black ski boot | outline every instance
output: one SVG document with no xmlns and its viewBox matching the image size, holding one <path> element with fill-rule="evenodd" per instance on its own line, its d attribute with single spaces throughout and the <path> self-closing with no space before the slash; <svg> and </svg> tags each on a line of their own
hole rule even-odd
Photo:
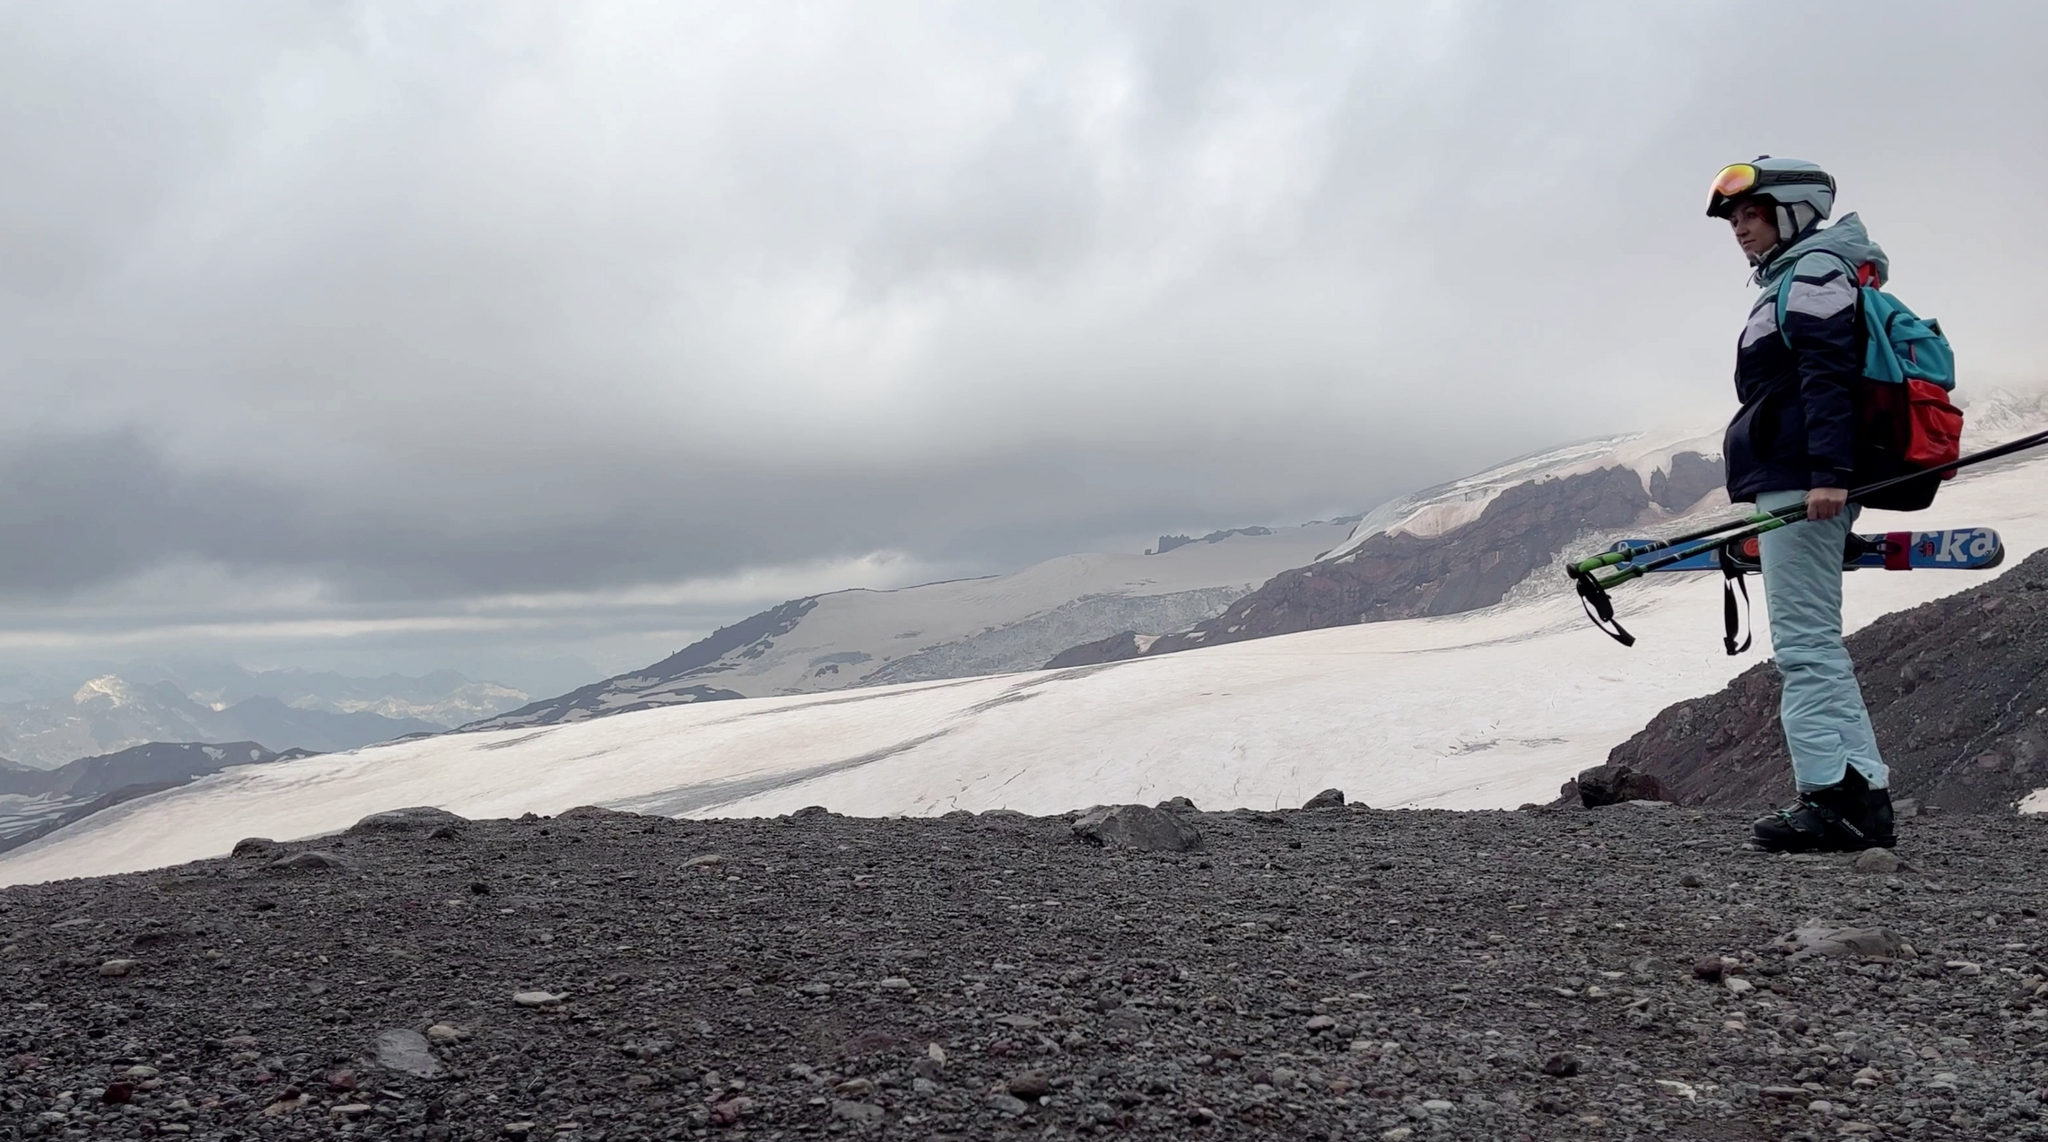
<svg viewBox="0 0 2048 1142">
<path fill-rule="evenodd" d="M 1876 847 L 1891 848 L 1896 844 L 1893 813 L 1888 789 L 1871 789 L 1861 774 L 1852 765 L 1838 784 L 1803 794 L 1791 805 L 1755 822 L 1746 847 L 1769 852 L 1854 852 Z"/>
</svg>

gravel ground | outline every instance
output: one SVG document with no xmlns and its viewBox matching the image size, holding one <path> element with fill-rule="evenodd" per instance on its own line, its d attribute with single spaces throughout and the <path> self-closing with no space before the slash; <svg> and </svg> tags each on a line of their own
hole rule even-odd
<svg viewBox="0 0 2048 1142">
<path fill-rule="evenodd" d="M 372 829 L 154 872 L 0 891 L 0 1137 L 629 1139 L 690 1137 L 1489 1139 L 2039 1138 L 2048 1049 L 2040 880 L 2048 829 L 2028 818 L 1944 815 L 1902 823 L 1902 869 L 1860 872 L 1851 857 L 1780 857 L 1740 852 L 1746 817 L 1724 811 L 1624 806 L 1596 811 L 1378 812 L 1358 808 L 1186 815 L 1205 838 L 1200 852 L 1135 852 L 1084 845 L 1065 819 L 1004 814 L 880 822 L 807 811 L 786 819 L 695 822 L 577 810 L 562 817 Z M 1892 955 L 1787 954 L 1780 937 L 1815 920 L 1890 930 L 1856 937 Z"/>
</svg>

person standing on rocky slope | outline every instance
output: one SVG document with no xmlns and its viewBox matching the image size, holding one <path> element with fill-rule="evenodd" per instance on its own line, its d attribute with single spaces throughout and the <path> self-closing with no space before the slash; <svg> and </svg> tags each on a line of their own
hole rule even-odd
<svg viewBox="0 0 2048 1142">
<path fill-rule="evenodd" d="M 1835 180 L 1813 162 L 1764 157 L 1724 168 L 1713 183 L 1707 214 L 1728 221 L 1761 289 L 1740 336 L 1734 379 L 1740 406 L 1725 435 L 1724 450 L 1729 498 L 1769 512 L 1805 502 L 1807 519 L 1761 536 L 1760 547 L 1770 633 L 1782 682 L 1780 716 L 1799 796 L 1791 805 L 1753 823 L 1749 846 L 1772 851 L 1853 851 L 1896 843 L 1886 770 L 1842 635 L 1842 552 L 1859 508 L 1846 502 L 1853 474 L 1852 384 L 1862 370 L 1856 273 L 1881 286 L 1889 263 L 1854 213 L 1825 228 L 1835 196 Z"/>
</svg>

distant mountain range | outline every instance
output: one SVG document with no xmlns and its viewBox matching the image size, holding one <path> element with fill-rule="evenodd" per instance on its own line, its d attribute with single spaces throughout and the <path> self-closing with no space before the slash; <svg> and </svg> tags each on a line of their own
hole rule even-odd
<svg viewBox="0 0 2048 1142">
<path fill-rule="evenodd" d="M 1278 528 L 1257 527 L 1215 532 L 1200 539 L 1163 535 L 1157 554 L 1082 554 L 1059 557 L 1009 575 L 930 584 L 892 591 L 852 590 L 791 600 L 716 632 L 659 663 L 465 726 L 472 730 L 551 724 L 660 706 L 739 698 L 787 695 L 1034 669 L 1065 647 L 1127 628 L 1179 629 L 1213 616 L 1281 570 L 1309 562 L 1350 535 L 1352 519 Z"/>
<path fill-rule="evenodd" d="M 531 695 L 504 683 L 476 680 L 450 669 L 414 676 L 391 673 L 375 677 L 353 677 L 334 672 L 291 669 L 252 670 L 228 661 L 179 661 L 139 660 L 92 671 L 92 676 L 115 675 L 134 687 L 168 683 L 195 702 L 218 710 L 255 697 L 273 698 L 290 707 L 341 714 L 367 712 L 394 719 L 415 719 L 452 727 L 525 704 Z"/>
<path fill-rule="evenodd" d="M 248 697 L 219 709 L 197 702 L 167 680 L 140 686 L 116 675 L 91 678 L 65 697 L 0 704 L 0 756 L 32 768 L 49 769 L 77 759 L 109 754 L 150 742 L 257 742 L 272 750 L 297 748 L 323 752 L 351 749 L 412 734 L 443 732 L 448 726 L 416 717 L 390 717 L 367 710 L 343 713 L 291 706 L 273 696 Z"/>
<path fill-rule="evenodd" d="M 76 760 L 54 769 L 35 769 L 0 760 L 0 852 L 17 847 L 98 811 L 147 794 L 182 785 L 197 777 L 236 765 L 292 760 L 306 755 L 302 750 L 279 754 L 249 741 L 217 744 L 183 743 L 151 743 L 113 754 Z"/>
</svg>

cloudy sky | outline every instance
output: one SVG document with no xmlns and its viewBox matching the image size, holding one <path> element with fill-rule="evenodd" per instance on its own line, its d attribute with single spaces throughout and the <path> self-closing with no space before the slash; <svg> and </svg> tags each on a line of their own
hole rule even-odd
<svg viewBox="0 0 2048 1142">
<path fill-rule="evenodd" d="M 1951 331 L 1971 384 L 2030 384 L 2048 355 L 2042 186 L 2048 185 L 2048 7 L 2039 4 L 1499 2 L 814 3 L 528 0 L 100 1 L 0 5 L 0 661 L 218 650 L 257 664 L 470 668 L 573 653 L 608 671 L 643 663 L 766 604 L 811 591 L 1003 570 L 1076 549 L 1136 550 L 1163 531 L 1328 517 L 1563 439 L 1727 415 L 1733 341 L 1750 289 L 1725 227 L 1701 216 L 1715 169 L 1764 151 L 1822 161 L 1892 255 L 1897 289 Z"/>
</svg>

